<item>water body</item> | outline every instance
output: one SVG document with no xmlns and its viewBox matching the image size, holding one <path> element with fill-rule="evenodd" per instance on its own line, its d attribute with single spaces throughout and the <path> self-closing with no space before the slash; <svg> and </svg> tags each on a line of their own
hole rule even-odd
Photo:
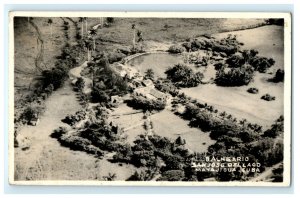
<svg viewBox="0 0 300 198">
<path fill-rule="evenodd" d="M 165 72 L 167 68 L 174 66 L 174 65 L 179 63 L 183 63 L 183 60 L 181 55 L 172 54 L 166 53 L 150 53 L 152 54 L 147 54 L 139 56 L 128 61 L 128 65 L 136 67 L 143 75 L 145 73 L 147 69 L 153 69 L 155 76 L 160 77 L 165 77 L 167 76 L 163 73 Z"/>
</svg>

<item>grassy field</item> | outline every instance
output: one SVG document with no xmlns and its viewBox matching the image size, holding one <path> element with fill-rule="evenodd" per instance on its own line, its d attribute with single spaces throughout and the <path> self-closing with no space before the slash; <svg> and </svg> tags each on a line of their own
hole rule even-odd
<svg viewBox="0 0 300 198">
<path fill-rule="evenodd" d="M 238 118 L 245 118 L 250 121 L 264 126 L 265 127 L 269 126 L 281 115 L 283 115 L 283 83 L 277 83 L 269 82 L 268 79 L 270 79 L 274 76 L 274 72 L 279 68 L 283 68 L 283 27 L 277 26 L 267 26 L 248 30 L 232 32 L 232 34 L 236 34 L 239 41 L 244 42 L 243 49 L 257 49 L 260 55 L 272 58 L 276 61 L 275 65 L 268 71 L 272 74 L 264 73 L 264 74 L 256 72 L 254 79 L 248 86 L 234 87 L 219 87 L 214 84 L 200 85 L 198 87 L 182 89 L 186 94 L 203 102 L 213 105 L 221 111 L 226 111 Z M 260 99 L 261 96 L 268 93 L 276 98 L 276 100 L 268 102 Z M 246 90 L 250 87 L 255 87 L 259 89 L 259 94 L 249 94 Z M 225 37 L 228 33 L 214 35 L 217 37 L 221 38 Z"/>
<path fill-rule="evenodd" d="M 109 119 L 125 130 L 125 134 L 127 137 L 127 142 L 133 145 L 133 141 L 135 140 L 138 135 L 145 134 L 145 130 L 143 126 L 144 121 L 142 112 L 138 110 L 135 110 L 125 104 L 121 104 L 118 108 L 115 108 L 111 115 Z"/>
<path fill-rule="evenodd" d="M 209 137 L 209 133 L 205 133 L 200 130 L 201 129 L 195 128 L 191 128 L 188 124 L 189 122 L 175 115 L 171 112 L 169 110 L 165 110 L 163 111 L 155 114 L 151 116 L 151 120 L 152 120 L 154 126 L 154 130 L 155 134 L 175 140 L 176 138 L 180 136 L 187 141 L 185 147 L 192 151 L 203 153 L 201 152 L 206 152 L 208 147 L 209 146 L 215 143 L 216 142 Z"/>
<path fill-rule="evenodd" d="M 188 38 L 195 37 L 204 34 L 210 34 L 233 30 L 240 27 L 245 25 L 248 26 L 261 23 L 265 20 L 261 19 L 246 19 L 242 20 L 238 19 L 216 19 L 192 18 L 188 19 L 180 18 L 164 18 L 115 18 L 115 21 L 111 27 L 102 29 L 99 31 L 99 38 L 106 40 L 112 40 L 115 42 L 130 45 L 132 40 L 132 36 L 133 32 L 131 28 L 131 24 L 135 24 L 137 29 L 142 31 L 144 40 L 163 41 L 182 41 Z M 91 18 L 87 20 L 91 24 L 97 24 L 99 19 L 95 18 Z"/>
<path fill-rule="evenodd" d="M 15 80 L 14 84 L 16 89 L 15 90 L 15 100 L 18 101 L 22 97 L 30 92 L 29 87 L 32 89 L 34 88 L 29 86 L 33 83 L 34 79 L 40 75 L 40 69 L 39 71 L 35 64 L 35 59 L 40 49 L 37 39 L 38 39 L 37 31 L 34 28 L 31 23 L 28 23 L 27 17 L 20 18 L 16 16 L 14 26 L 15 26 L 14 31 L 14 46 L 15 50 L 14 54 Z M 41 34 L 41 37 L 44 42 L 44 47 L 43 62 L 41 65 L 41 69 L 49 69 L 53 67 L 56 60 L 56 56 L 60 55 L 62 46 L 65 44 L 65 40 L 62 28 L 63 21 L 59 18 L 53 18 L 52 31 L 52 38 L 51 35 L 50 27 L 47 22 L 49 18 L 33 18 L 32 21 L 38 27 Z"/>
<path fill-rule="evenodd" d="M 155 134 L 175 140 L 176 138 L 180 136 L 186 140 L 186 147 L 192 151 L 199 152 L 205 152 L 209 145 L 213 144 L 215 141 L 211 140 L 208 133 L 203 133 L 200 129 L 188 127 L 189 122 L 182 119 L 174 114 L 168 110 L 164 110 L 162 111 L 151 115 L 150 119 L 153 123 L 154 131 Z M 125 129 L 125 133 L 127 136 L 127 142 L 132 144 L 138 135 L 145 134 L 146 132 L 143 126 L 144 121 L 143 117 L 143 113 L 137 113 L 137 111 L 129 107 L 124 104 L 122 104 L 112 112 L 110 119 L 116 123 L 120 126 Z"/>
</svg>

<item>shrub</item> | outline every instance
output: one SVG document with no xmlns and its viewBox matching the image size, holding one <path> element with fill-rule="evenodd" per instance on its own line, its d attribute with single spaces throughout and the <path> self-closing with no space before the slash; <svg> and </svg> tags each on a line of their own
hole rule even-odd
<svg viewBox="0 0 300 198">
<path fill-rule="evenodd" d="M 270 94 L 266 94 L 262 96 L 261 99 L 268 101 L 272 101 L 275 100 L 275 96 L 271 96 Z"/>
<path fill-rule="evenodd" d="M 84 89 L 85 83 L 85 82 L 83 78 L 81 77 L 79 77 L 76 82 L 75 85 L 78 89 L 80 91 L 82 91 L 83 87 Z"/>
<path fill-rule="evenodd" d="M 260 91 L 256 88 L 250 87 L 252 88 L 247 89 L 247 92 L 254 94 L 256 94 Z"/>
<path fill-rule="evenodd" d="M 171 53 L 175 53 L 175 54 L 184 52 L 185 50 L 185 48 L 183 46 L 179 45 L 174 45 L 170 46 L 170 47 L 168 51 Z"/>
<path fill-rule="evenodd" d="M 63 127 L 59 127 L 59 128 L 54 130 L 54 131 L 51 135 L 52 138 L 59 138 L 63 135 L 67 133 L 67 128 Z"/>
<path fill-rule="evenodd" d="M 74 115 L 67 115 L 63 120 L 62 118 L 62 122 L 63 122 L 70 125 L 71 126 L 72 126 L 76 123 L 84 119 L 86 115 L 86 112 L 83 110 L 76 112 L 76 114 Z"/>
<path fill-rule="evenodd" d="M 273 79 L 274 82 L 283 82 L 284 80 L 284 70 L 280 69 L 279 68 L 276 72 L 276 73 Z"/>
<path fill-rule="evenodd" d="M 23 112 L 20 117 L 28 123 L 29 123 L 33 120 L 38 118 L 38 117 L 41 112 L 41 107 L 35 106 L 30 106 L 26 108 Z"/>
</svg>

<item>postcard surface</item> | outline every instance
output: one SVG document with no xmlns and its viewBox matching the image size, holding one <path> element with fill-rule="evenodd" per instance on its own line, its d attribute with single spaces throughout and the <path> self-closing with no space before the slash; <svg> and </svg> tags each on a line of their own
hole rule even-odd
<svg viewBox="0 0 300 198">
<path fill-rule="evenodd" d="M 9 32 L 9 95 L 10 99 L 9 148 L 9 168 L 10 184 L 19 185 L 115 185 L 174 186 L 289 186 L 291 177 L 290 169 L 291 157 L 291 19 L 290 13 L 251 13 L 139 12 L 28 12 L 14 11 L 10 13 Z"/>
</svg>

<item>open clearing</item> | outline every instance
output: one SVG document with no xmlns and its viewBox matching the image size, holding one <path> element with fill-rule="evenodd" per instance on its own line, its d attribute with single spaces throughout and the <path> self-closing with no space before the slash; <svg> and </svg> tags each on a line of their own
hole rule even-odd
<svg viewBox="0 0 300 198">
<path fill-rule="evenodd" d="M 110 119 L 119 126 L 125 130 L 125 133 L 127 137 L 127 141 L 129 144 L 133 144 L 133 142 L 136 138 L 138 135 L 145 134 L 145 130 L 143 126 L 145 119 L 143 119 L 143 112 L 140 110 L 136 110 L 130 107 L 129 107 L 125 104 L 121 104 L 117 109 L 116 107 L 110 116 L 109 120 Z"/>
<path fill-rule="evenodd" d="M 216 142 L 209 137 L 209 133 L 205 133 L 203 132 L 199 129 L 188 126 L 189 121 L 184 120 L 178 116 L 174 115 L 171 111 L 167 110 L 164 110 L 151 116 L 151 121 L 152 119 L 154 129 L 154 133 L 161 136 L 169 138 L 173 140 L 180 136 L 187 141 L 185 147 L 192 151 L 202 153 L 202 152 L 206 152 L 208 147 L 209 146 L 215 143 Z"/>
<path fill-rule="evenodd" d="M 166 137 L 173 140 L 180 136 L 186 140 L 186 147 L 190 150 L 196 152 L 203 152 L 207 151 L 208 146 L 212 145 L 215 141 L 210 138 L 208 133 L 204 133 L 199 129 L 188 126 L 189 121 L 184 120 L 178 116 L 174 115 L 171 111 L 167 110 L 163 110 L 150 116 L 150 119 L 153 123 L 154 133 L 160 136 Z M 145 119 L 143 119 L 143 114 L 140 110 L 135 110 L 125 104 L 121 104 L 118 108 L 114 109 L 111 115 L 111 120 L 116 123 L 120 126 L 125 129 L 125 133 L 127 136 L 127 142 L 132 144 L 138 135 L 147 133 L 143 126 Z"/>
</svg>

